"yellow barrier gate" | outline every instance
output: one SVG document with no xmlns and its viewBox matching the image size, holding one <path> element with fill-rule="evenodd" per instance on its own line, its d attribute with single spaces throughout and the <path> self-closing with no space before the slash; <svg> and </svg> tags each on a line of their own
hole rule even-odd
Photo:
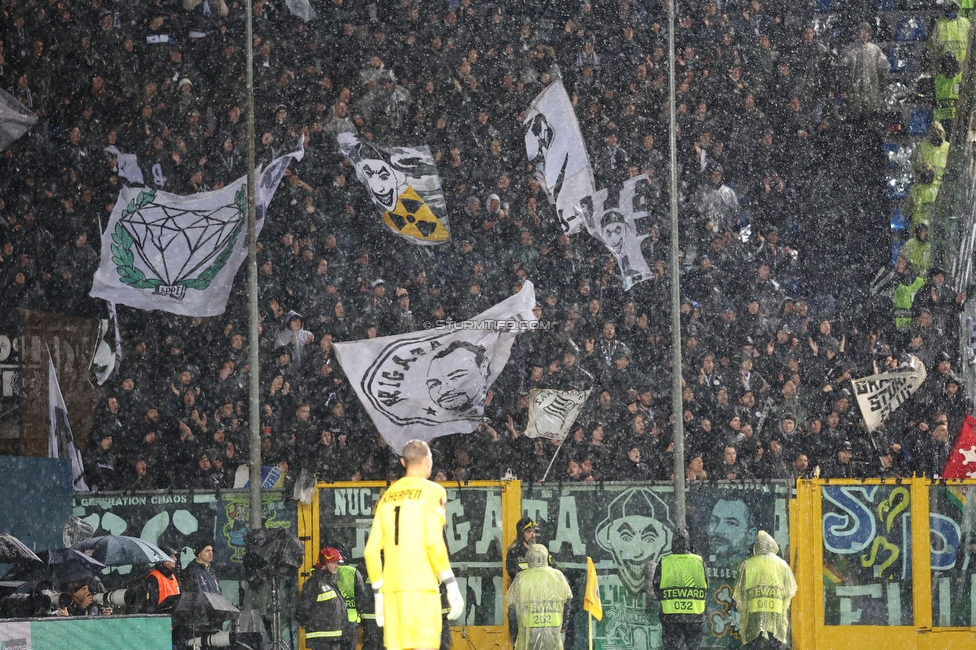
<svg viewBox="0 0 976 650">
<path fill-rule="evenodd" d="M 974 647 L 976 628 L 976 481 L 903 480 L 899 481 L 798 481 L 796 498 L 790 507 L 792 561 L 800 588 L 793 606 L 793 646 L 801 650 L 815 650 L 857 647 L 932 650 L 950 650 Z"/>
<path fill-rule="evenodd" d="M 446 535 L 451 561 L 466 599 L 465 613 L 452 630 L 454 648 L 497 648 L 503 650 L 511 649 L 503 603 L 509 580 L 504 568 L 505 550 L 515 535 L 515 526 L 521 511 L 521 482 L 472 481 L 467 483 L 443 483 L 448 493 Z M 316 561 L 320 547 L 337 544 L 344 549 L 348 564 L 356 565 L 364 575 L 363 551 L 372 521 L 372 508 L 389 484 L 385 482 L 357 482 L 353 483 L 318 483 L 311 505 L 299 504 L 298 529 L 306 551 L 299 582 L 303 586 Z M 301 649 L 305 649 L 304 632 L 301 633 Z"/>
</svg>

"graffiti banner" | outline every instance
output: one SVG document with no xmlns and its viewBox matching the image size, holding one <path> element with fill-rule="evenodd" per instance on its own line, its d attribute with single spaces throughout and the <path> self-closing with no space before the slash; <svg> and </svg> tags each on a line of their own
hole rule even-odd
<svg viewBox="0 0 976 650">
<path fill-rule="evenodd" d="M 888 626 L 913 625 L 914 619 L 911 580 L 912 571 L 911 550 L 910 488 L 906 485 L 850 485 L 846 486 L 825 486 L 822 490 L 822 529 L 823 551 L 824 619 L 827 625 L 865 625 Z"/>
<path fill-rule="evenodd" d="M 139 537 L 157 545 L 164 544 L 182 550 L 181 563 L 184 567 L 193 560 L 192 545 L 197 536 L 207 535 L 215 541 L 214 569 L 221 581 L 243 581 L 244 537 L 248 531 L 249 513 L 249 495 L 247 491 L 225 491 L 220 493 L 153 493 L 75 495 L 73 514 L 93 526 L 96 535 L 111 534 Z M 295 502 L 285 502 L 282 491 L 262 491 L 263 514 L 267 528 L 281 527 L 297 531 Z"/>
<path fill-rule="evenodd" d="M 931 485 L 929 489 L 929 522 L 931 545 L 930 554 L 931 572 L 932 618 L 933 627 L 976 627 L 976 556 L 972 545 L 976 543 L 976 485 Z"/>
</svg>

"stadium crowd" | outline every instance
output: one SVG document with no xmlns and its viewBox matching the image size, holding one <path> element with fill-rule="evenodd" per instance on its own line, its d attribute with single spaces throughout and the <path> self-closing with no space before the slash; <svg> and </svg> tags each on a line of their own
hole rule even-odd
<svg viewBox="0 0 976 650">
<path fill-rule="evenodd" d="M 595 388 L 548 481 L 669 480 L 672 466 L 670 372 L 666 9 L 658 0 L 487 3 L 476 0 L 316 0 L 316 18 L 303 23 L 279 0 L 253 0 L 257 160 L 265 164 L 306 138 L 306 158 L 291 168 L 270 209 L 259 252 L 260 340 L 247 341 L 246 272 L 241 269 L 225 315 L 204 319 L 118 307 L 125 357 L 99 407 L 85 459 L 91 485 L 101 490 L 230 487 L 247 454 L 248 345 L 261 349 L 262 454 L 292 479 L 304 468 L 326 480 L 389 479 L 402 469 L 358 403 L 334 354 L 333 342 L 420 330 L 425 322 L 467 319 L 512 293 L 527 278 L 536 286 L 538 318 L 553 327 L 520 334 L 510 361 L 489 394 L 485 417 L 477 432 L 435 440 L 436 479 L 542 479 L 556 446 L 523 436 L 532 387 Z M 684 408 L 689 480 L 767 478 L 872 476 L 937 474 L 969 405 L 954 373 L 958 314 L 966 296 L 947 289 L 943 270 L 929 266 L 924 227 L 892 267 L 882 141 L 889 63 L 872 38 L 878 26 L 873 2 L 846 4 L 840 22 L 825 29 L 812 4 L 757 0 L 682 2 L 676 41 Z M 100 234 L 124 180 L 109 146 L 137 155 L 148 185 L 183 195 L 217 188 L 245 174 L 243 3 L 238 0 L 2 0 L 0 84 L 39 117 L 29 134 L 0 154 L 0 279 L 4 325 L 16 327 L 16 306 L 102 318 L 106 306 L 87 296 L 99 259 Z M 589 235 L 564 236 L 525 156 L 520 118 L 538 92 L 560 78 L 572 96 L 599 188 L 646 174 L 645 198 L 651 207 L 642 248 L 656 276 L 624 293 L 616 261 Z M 383 145 L 427 144 L 434 154 L 450 211 L 452 239 L 442 246 L 414 246 L 386 230 L 351 168 L 337 153 L 336 135 L 346 131 Z M 897 367 L 916 355 L 930 371 L 923 388 L 871 435 L 865 431 L 848 380 Z M 935 127 L 918 168 L 924 172 L 949 146 Z"/>
</svg>

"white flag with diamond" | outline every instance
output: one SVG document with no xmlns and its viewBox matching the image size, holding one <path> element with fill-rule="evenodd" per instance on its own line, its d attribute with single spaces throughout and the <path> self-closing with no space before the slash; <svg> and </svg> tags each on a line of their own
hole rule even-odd
<svg viewBox="0 0 976 650">
<path fill-rule="evenodd" d="M 233 280 L 247 254 L 246 176 L 219 190 L 187 196 L 181 196 L 153 189 L 127 188 L 121 191 L 102 239 L 101 262 L 89 295 L 140 309 L 155 309 L 183 315 L 204 317 L 223 314 Z M 304 148 L 274 160 L 257 178 L 256 191 L 257 230 L 260 234 L 267 208 L 289 162 L 303 158 Z"/>
</svg>

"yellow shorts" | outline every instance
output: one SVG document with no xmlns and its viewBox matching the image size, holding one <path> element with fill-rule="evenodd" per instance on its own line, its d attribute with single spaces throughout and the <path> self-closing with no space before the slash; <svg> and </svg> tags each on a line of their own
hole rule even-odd
<svg viewBox="0 0 976 650">
<path fill-rule="evenodd" d="M 424 591 L 420 592 L 384 592 L 384 641 L 386 650 L 407 650 L 421 648 L 436 649 L 440 647 L 440 639 L 442 627 L 441 598 L 438 591 Z"/>
</svg>

